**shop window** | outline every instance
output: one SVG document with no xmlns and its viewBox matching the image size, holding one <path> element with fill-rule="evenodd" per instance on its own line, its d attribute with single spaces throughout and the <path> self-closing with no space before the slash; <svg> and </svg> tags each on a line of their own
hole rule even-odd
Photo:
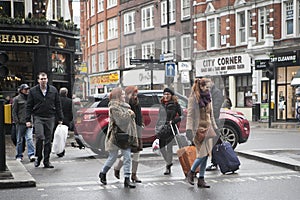
<svg viewBox="0 0 300 200">
<path fill-rule="evenodd" d="M 236 96 L 237 102 L 237 107 L 252 107 L 252 86 L 251 88 L 252 82 L 252 76 L 250 75 L 243 75 L 245 76 L 240 76 L 236 77 L 237 81 L 236 89 L 237 93 L 237 98 Z"/>
<path fill-rule="evenodd" d="M 61 74 L 66 73 L 66 56 L 67 55 L 56 52 L 53 52 L 52 55 L 52 72 L 55 73 Z"/>
</svg>

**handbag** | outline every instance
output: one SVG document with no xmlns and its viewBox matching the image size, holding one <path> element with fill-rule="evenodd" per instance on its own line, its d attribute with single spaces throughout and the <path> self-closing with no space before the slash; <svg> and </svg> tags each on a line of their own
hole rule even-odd
<svg viewBox="0 0 300 200">
<path fill-rule="evenodd" d="M 172 136 L 173 138 L 172 130 L 170 124 L 164 124 L 160 130 L 157 134 L 157 138 L 164 140 L 167 140 L 171 138 Z"/>
<path fill-rule="evenodd" d="M 133 136 L 130 136 L 127 132 L 123 132 L 117 125 L 115 125 L 116 129 L 115 138 L 115 144 L 120 148 L 125 149 L 131 146 L 133 142 Z"/>
<path fill-rule="evenodd" d="M 196 136 L 195 136 L 198 142 L 202 142 L 206 139 L 213 138 L 217 136 L 215 131 L 214 130 L 212 126 L 210 126 L 210 127 L 206 129 L 204 128 L 198 128 L 197 133 L 196 131 Z"/>
</svg>

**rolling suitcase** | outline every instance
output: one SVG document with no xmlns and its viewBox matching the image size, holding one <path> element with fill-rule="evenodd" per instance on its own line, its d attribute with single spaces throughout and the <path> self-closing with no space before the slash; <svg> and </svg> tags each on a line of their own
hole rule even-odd
<svg viewBox="0 0 300 200">
<path fill-rule="evenodd" d="M 223 143 L 215 145 L 215 146 L 213 149 L 213 153 L 214 161 L 219 167 L 222 173 L 225 174 L 229 172 L 235 173 L 234 172 L 239 169 L 240 163 L 240 162 L 230 143 L 228 142 L 223 142 Z"/>
<path fill-rule="evenodd" d="M 176 144 L 177 144 L 179 148 L 177 151 L 177 155 L 185 176 L 187 176 L 187 174 L 190 170 L 196 157 L 196 147 L 194 146 L 181 146 L 182 143 L 179 142 L 178 139 L 177 135 L 176 135 L 172 126 L 171 127 L 173 135 L 174 133 Z M 179 135 L 179 131 L 177 125 L 175 125 L 175 127 L 177 130 L 177 131 Z M 196 171 L 197 174 L 199 171 L 199 166 Z M 188 144 L 187 142 L 186 144 Z"/>
</svg>

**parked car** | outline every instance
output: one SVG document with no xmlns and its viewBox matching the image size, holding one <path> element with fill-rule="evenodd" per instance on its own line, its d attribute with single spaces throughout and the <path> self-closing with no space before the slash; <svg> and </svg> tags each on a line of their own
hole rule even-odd
<svg viewBox="0 0 300 200">
<path fill-rule="evenodd" d="M 108 112 L 108 98 L 104 98 L 100 101 L 96 102 L 90 107 L 80 109 L 76 114 L 74 135 L 76 141 L 80 148 L 86 147 L 91 149 L 94 152 L 98 154 L 105 153 L 105 138 L 108 126 L 109 119 Z M 141 106 L 145 127 L 142 133 L 142 138 L 144 147 L 148 147 L 151 146 L 156 137 L 154 130 L 158 117 L 158 112 L 160 104 L 160 99 L 163 95 L 163 90 L 139 90 L 138 96 Z M 238 143 L 243 143 L 247 141 L 250 133 L 250 127 L 249 122 L 241 112 L 221 109 L 220 119 L 224 124 L 221 133 L 223 139 L 231 143 L 234 149 Z M 185 117 L 186 116 L 188 100 L 186 96 L 176 93 L 180 104 L 183 109 Z M 180 132 L 185 132 L 186 122 L 186 117 L 179 123 L 179 128 Z"/>
</svg>

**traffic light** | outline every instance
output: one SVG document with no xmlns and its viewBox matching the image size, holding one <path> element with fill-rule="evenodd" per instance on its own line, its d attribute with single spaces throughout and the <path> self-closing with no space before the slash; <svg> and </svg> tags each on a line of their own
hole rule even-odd
<svg viewBox="0 0 300 200">
<path fill-rule="evenodd" d="M 269 64 L 266 69 L 266 77 L 270 79 L 273 79 L 274 77 L 274 69 L 275 71 L 274 63 L 270 62 L 269 63 Z"/>
<path fill-rule="evenodd" d="M 6 53 L 2 52 L 0 52 L 0 77 L 6 77 L 8 75 L 9 71 L 7 67 L 5 66 L 2 65 L 8 61 L 8 55 Z"/>
</svg>

